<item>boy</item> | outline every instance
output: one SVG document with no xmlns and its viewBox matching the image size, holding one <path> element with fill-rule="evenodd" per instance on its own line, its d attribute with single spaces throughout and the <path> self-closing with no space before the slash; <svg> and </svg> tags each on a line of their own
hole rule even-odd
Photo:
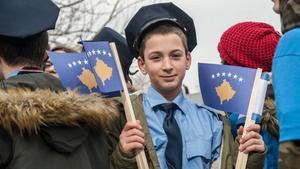
<svg viewBox="0 0 300 169">
<path fill-rule="evenodd" d="M 141 122 L 145 135 L 145 145 L 149 163 L 151 168 L 160 168 L 165 169 L 169 168 L 176 169 L 180 168 L 187 169 L 206 169 L 210 168 L 213 161 L 216 160 L 220 153 L 222 134 L 228 144 L 223 145 L 227 148 L 227 154 L 221 166 L 227 169 L 234 168 L 235 163 L 231 149 L 234 142 L 230 133 L 230 129 L 226 121 L 223 126 L 221 119 L 225 119 L 204 106 L 195 104 L 184 98 L 181 88 L 183 79 L 191 64 L 191 52 L 196 45 L 196 36 L 193 21 L 186 13 L 172 3 L 162 3 L 142 7 L 131 20 L 125 30 L 128 44 L 134 56 L 138 58 L 138 64 L 140 69 L 144 74 L 148 74 L 151 82 L 151 86 L 146 94 L 132 98 L 135 110 L 144 110 L 145 114 L 140 113 L 136 116 Z M 261 137 L 258 133 L 260 127 L 256 124 L 248 128 L 249 134 L 239 140 L 241 144 L 239 149 L 245 153 L 252 152 L 257 152 L 256 161 L 249 159 L 248 168 L 262 168 L 262 164 L 263 160 L 259 160 L 258 156 L 262 157 L 265 150 L 264 144 Z M 135 130 L 133 126 L 131 130 L 123 131 L 121 135 L 129 135 L 130 131 Z M 140 143 L 143 138 L 136 134 L 135 141 Z M 126 147 L 126 144 L 121 143 L 121 147 Z"/>
</svg>

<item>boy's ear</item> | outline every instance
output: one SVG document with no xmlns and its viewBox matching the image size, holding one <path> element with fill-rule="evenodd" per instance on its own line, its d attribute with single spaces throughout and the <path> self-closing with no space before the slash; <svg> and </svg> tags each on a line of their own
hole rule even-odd
<svg viewBox="0 0 300 169">
<path fill-rule="evenodd" d="M 145 69 L 145 65 L 144 60 L 140 55 L 137 59 L 137 61 L 139 68 L 144 75 L 148 74 L 147 73 Z"/>
<path fill-rule="evenodd" d="M 186 70 L 190 70 L 189 69 L 191 65 L 191 53 L 189 52 L 187 52 L 186 59 Z"/>
</svg>

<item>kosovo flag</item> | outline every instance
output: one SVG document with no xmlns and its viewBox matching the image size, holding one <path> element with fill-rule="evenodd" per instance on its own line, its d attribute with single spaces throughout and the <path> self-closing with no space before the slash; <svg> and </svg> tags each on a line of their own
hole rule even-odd
<svg viewBox="0 0 300 169">
<path fill-rule="evenodd" d="M 115 61 L 112 52 L 110 48 L 109 42 L 101 41 L 94 41 L 96 42 L 88 41 L 82 41 L 85 51 L 88 60 L 96 77 L 97 83 L 98 81 L 98 86 L 101 93 L 111 95 L 108 93 L 114 93 L 123 90 L 121 81 Z"/>
<path fill-rule="evenodd" d="M 225 65 L 211 64 L 198 63 L 198 71 L 200 87 L 204 104 L 213 108 L 227 112 L 237 112 L 241 114 L 246 114 L 248 109 L 250 99 L 253 87 L 256 74 L 256 69 L 246 68 L 242 67 Z"/>
<path fill-rule="evenodd" d="M 53 64 L 55 69 L 58 74 L 61 81 L 64 87 L 73 90 L 77 88 L 78 92 L 87 94 L 93 92 L 99 92 L 98 85 L 91 66 L 90 65 L 85 53 L 63 53 L 51 52 L 47 52 Z"/>
</svg>

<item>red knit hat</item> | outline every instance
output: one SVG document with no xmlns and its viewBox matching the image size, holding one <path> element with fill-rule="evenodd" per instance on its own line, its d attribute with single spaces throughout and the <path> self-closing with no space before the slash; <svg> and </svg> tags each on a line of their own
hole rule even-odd
<svg viewBox="0 0 300 169">
<path fill-rule="evenodd" d="M 243 22 L 235 25 L 226 30 L 223 34 L 218 45 L 218 50 L 222 59 L 228 64 L 231 65 L 241 66 L 253 68 L 261 68 L 265 71 L 270 72 L 272 65 L 272 61 L 275 51 L 275 49 L 280 38 L 280 36 L 271 25 L 265 23 L 255 22 Z"/>
</svg>

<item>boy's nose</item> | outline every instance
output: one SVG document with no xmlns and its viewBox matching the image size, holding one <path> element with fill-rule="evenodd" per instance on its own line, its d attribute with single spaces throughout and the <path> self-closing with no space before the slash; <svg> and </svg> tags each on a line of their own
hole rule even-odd
<svg viewBox="0 0 300 169">
<path fill-rule="evenodd" d="M 165 57 L 163 61 L 163 65 L 162 65 L 164 69 L 169 70 L 173 68 L 172 62 L 171 61 L 169 57 Z"/>
</svg>

